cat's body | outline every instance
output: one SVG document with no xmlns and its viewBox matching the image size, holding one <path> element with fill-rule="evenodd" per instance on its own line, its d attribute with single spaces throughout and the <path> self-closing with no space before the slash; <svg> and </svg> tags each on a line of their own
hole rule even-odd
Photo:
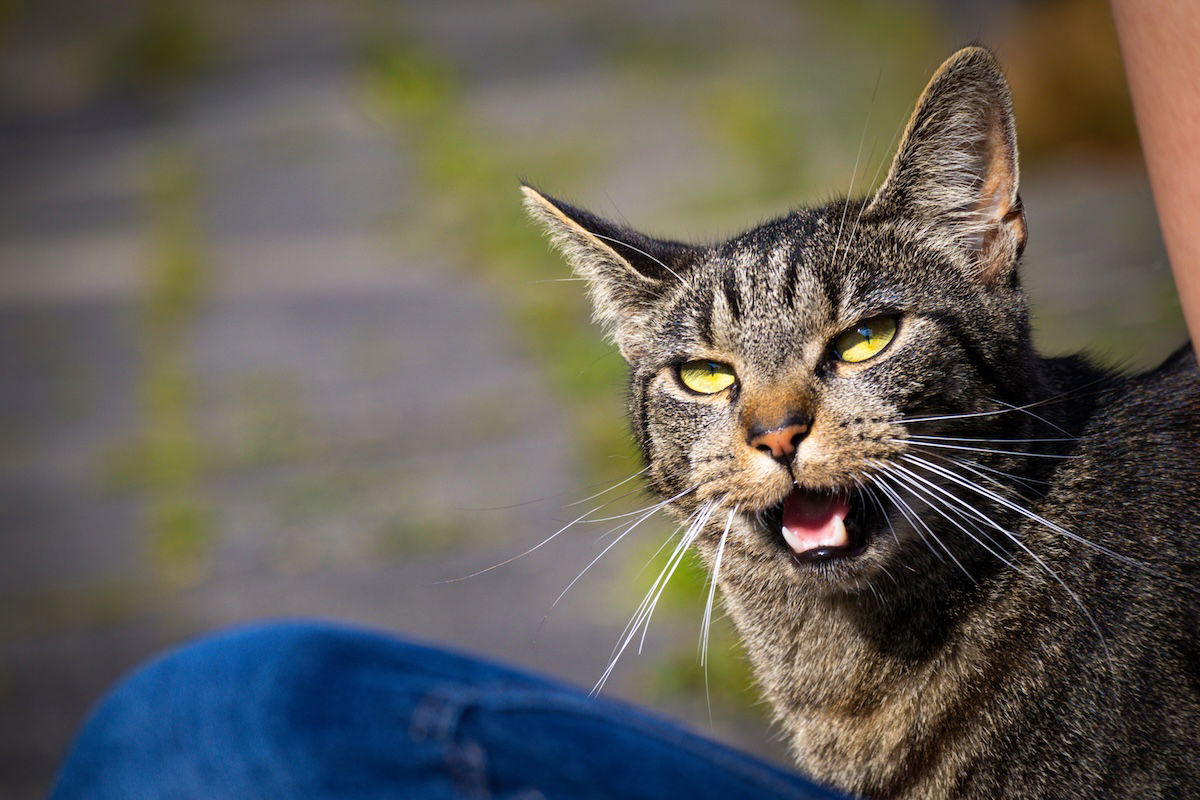
<svg viewBox="0 0 1200 800">
<path fill-rule="evenodd" d="M 1200 797 L 1200 490 L 1195 482 L 1200 441 L 1200 377 L 1189 349 L 1155 371 L 1129 379 L 1107 374 L 1078 359 L 1042 359 L 1033 351 L 1016 268 L 1026 237 L 1017 184 L 1015 136 L 1007 87 L 990 53 L 971 47 L 948 60 L 924 93 L 888 178 L 871 198 L 799 211 L 716 246 L 694 247 L 648 239 L 527 189 L 528 204 L 591 287 L 597 310 L 631 367 L 631 414 L 653 491 L 667 499 L 712 569 L 766 694 L 803 770 L 825 783 L 869 797 Z"/>
<path fill-rule="evenodd" d="M 869 591 L 835 598 L 806 596 L 787 608 L 757 598 L 753 585 L 724 592 L 764 688 L 806 771 L 830 783 L 872 797 L 1193 797 L 1200 786 L 1200 704 L 1200 617 L 1195 599 L 1170 580 L 1196 584 L 1197 548 L 1192 531 L 1200 531 L 1200 498 L 1190 482 L 1200 427 L 1195 401 L 1200 386 L 1190 348 L 1153 373 L 1121 382 L 1085 404 L 1093 415 L 1083 422 L 1078 443 L 1065 450 L 1074 458 L 1049 470 L 1050 488 L 1030 510 L 1146 566 L 1136 569 L 1028 520 L 1011 528 L 1042 562 L 1015 555 L 1026 575 L 1005 567 L 976 585 L 958 585 L 952 594 L 898 598 L 894 587 L 880 586 L 881 601 Z M 1101 636 L 1050 573 L 1055 573 L 1080 600 L 1105 636 Z M 1086 385 L 1096 379 L 1086 373 L 1072 377 Z"/>
</svg>

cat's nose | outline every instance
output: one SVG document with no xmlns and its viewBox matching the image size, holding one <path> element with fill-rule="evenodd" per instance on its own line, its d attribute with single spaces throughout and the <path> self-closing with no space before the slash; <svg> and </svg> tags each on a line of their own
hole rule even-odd
<svg viewBox="0 0 1200 800">
<path fill-rule="evenodd" d="M 810 424 L 808 420 L 792 418 L 782 425 L 766 430 L 761 426 L 756 426 L 749 431 L 748 438 L 749 445 L 783 463 L 790 461 L 798 446 L 809 430 Z"/>
</svg>

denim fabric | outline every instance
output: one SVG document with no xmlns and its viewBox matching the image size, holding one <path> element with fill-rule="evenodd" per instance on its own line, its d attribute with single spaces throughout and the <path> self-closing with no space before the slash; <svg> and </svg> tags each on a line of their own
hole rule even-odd
<svg viewBox="0 0 1200 800">
<path fill-rule="evenodd" d="M 511 669 L 360 630 L 321 623 L 278 623 L 228 631 L 175 650 L 141 668 L 112 692 L 87 721 L 61 771 L 52 800 L 88 800 L 303 798 L 307 800 L 389 798 L 530 800 L 647 798 L 833 798 L 840 797 L 785 771 L 699 737 L 640 710 Z"/>
</svg>

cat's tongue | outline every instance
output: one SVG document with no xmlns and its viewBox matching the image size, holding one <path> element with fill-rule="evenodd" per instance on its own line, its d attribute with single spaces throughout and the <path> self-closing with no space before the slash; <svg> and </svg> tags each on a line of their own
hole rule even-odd
<svg viewBox="0 0 1200 800">
<path fill-rule="evenodd" d="M 796 489 L 783 501 L 782 534 L 789 547 L 798 555 L 825 548 L 843 548 L 850 544 L 844 520 L 850 510 L 845 497 Z"/>
</svg>

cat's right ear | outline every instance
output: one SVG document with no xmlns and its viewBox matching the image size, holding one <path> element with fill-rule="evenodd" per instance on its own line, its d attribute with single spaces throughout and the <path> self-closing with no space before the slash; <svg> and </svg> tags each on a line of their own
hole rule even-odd
<svg viewBox="0 0 1200 800">
<path fill-rule="evenodd" d="M 560 251 L 577 274 L 587 280 L 596 318 L 627 361 L 635 361 L 643 349 L 645 321 L 665 292 L 681 280 L 687 267 L 690 248 L 680 243 L 658 241 L 616 225 L 587 212 L 545 195 L 523 183 L 524 204 L 530 216 L 544 228 L 554 246 Z"/>
</svg>

